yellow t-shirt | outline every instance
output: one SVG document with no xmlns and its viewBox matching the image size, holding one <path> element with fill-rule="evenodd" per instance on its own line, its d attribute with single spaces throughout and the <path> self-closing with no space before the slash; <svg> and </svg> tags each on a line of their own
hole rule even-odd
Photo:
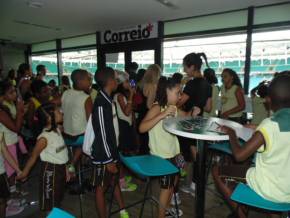
<svg viewBox="0 0 290 218">
<path fill-rule="evenodd" d="M 225 86 L 222 86 L 221 91 L 221 105 L 222 103 L 221 112 L 223 113 L 232 109 L 239 105 L 236 97 L 236 92 L 239 87 L 237 85 L 233 85 L 230 89 L 226 89 Z M 231 114 L 228 116 L 234 118 L 238 117 L 241 117 L 243 113 L 243 111 L 238 112 L 233 114 Z"/>
<path fill-rule="evenodd" d="M 268 111 L 266 109 L 264 103 L 267 101 L 263 98 L 261 98 L 256 96 L 252 98 L 253 117 L 253 118 L 251 122 L 252 124 L 259 125 L 264 119 L 268 117 Z"/>
<path fill-rule="evenodd" d="M 18 135 L 17 133 L 12 131 L 5 126 L 1 123 L 0 124 L 1 128 L 4 133 L 4 136 L 5 142 L 7 146 L 16 144 L 18 141 Z M 16 108 L 15 104 L 11 104 L 5 101 L 4 100 L 3 105 L 4 105 L 8 108 L 13 119 L 17 118 L 16 117 Z"/>
<path fill-rule="evenodd" d="M 273 116 L 262 121 L 262 122 L 257 129 L 263 136 L 265 141 L 266 146 L 261 146 L 257 153 L 255 167 L 250 168 L 247 172 L 246 178 L 249 185 L 253 190 L 266 199 L 276 202 L 281 202 L 290 203 L 290 108 L 280 110 L 273 114 Z"/>
<path fill-rule="evenodd" d="M 175 157 L 176 155 L 180 153 L 180 148 L 178 140 L 176 136 L 164 130 L 163 125 L 163 120 L 161 120 L 151 129 L 149 131 L 149 143 L 150 153 L 154 155 L 162 157 L 167 159 Z M 161 109 L 162 112 L 165 109 Z"/>
</svg>

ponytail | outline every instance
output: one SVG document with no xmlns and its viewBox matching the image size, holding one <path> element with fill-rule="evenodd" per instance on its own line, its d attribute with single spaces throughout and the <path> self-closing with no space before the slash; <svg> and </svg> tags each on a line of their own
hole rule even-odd
<svg viewBox="0 0 290 218">
<path fill-rule="evenodd" d="M 202 53 L 198 53 L 196 54 L 200 57 L 203 57 L 204 61 L 205 61 L 207 69 L 208 68 L 210 68 L 210 66 L 209 66 L 206 54 L 203 52 Z"/>
<path fill-rule="evenodd" d="M 194 65 L 197 70 L 200 70 L 202 65 L 202 58 L 203 58 L 205 62 L 207 67 L 210 68 L 205 53 L 201 52 L 203 53 L 191 53 L 186 55 L 183 59 L 183 65 L 187 65 L 185 66 L 190 67 L 193 65 Z"/>
</svg>

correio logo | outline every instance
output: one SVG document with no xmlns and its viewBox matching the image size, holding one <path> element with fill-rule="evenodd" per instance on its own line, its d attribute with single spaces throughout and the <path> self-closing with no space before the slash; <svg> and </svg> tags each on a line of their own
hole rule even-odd
<svg viewBox="0 0 290 218">
<path fill-rule="evenodd" d="M 104 38 L 104 42 L 107 43 L 113 43 L 131 41 L 136 40 L 145 39 L 149 38 L 153 28 L 153 24 L 149 24 L 145 27 L 143 29 L 141 25 L 137 25 L 137 29 L 129 30 L 118 32 L 112 32 L 111 30 L 105 31 L 103 36 Z"/>
</svg>

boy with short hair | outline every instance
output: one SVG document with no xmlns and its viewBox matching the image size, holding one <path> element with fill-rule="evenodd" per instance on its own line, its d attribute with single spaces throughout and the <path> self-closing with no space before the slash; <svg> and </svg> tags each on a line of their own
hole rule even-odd
<svg viewBox="0 0 290 218">
<path fill-rule="evenodd" d="M 115 107 L 111 96 L 113 92 L 117 89 L 118 84 L 116 78 L 116 73 L 111 67 L 106 67 L 106 68 L 98 70 L 95 75 L 95 79 L 99 86 L 100 90 L 95 100 L 92 115 L 92 123 L 95 135 L 94 141 L 92 145 L 92 161 L 94 165 L 92 180 L 93 186 L 96 186 L 96 202 L 98 214 L 100 218 L 106 218 L 108 215 L 106 210 L 106 206 L 104 193 L 106 189 L 111 183 L 114 177 L 115 186 L 114 195 L 118 203 L 121 210 L 120 215 L 121 218 L 127 218 L 130 216 L 124 208 L 124 202 L 121 193 L 119 183 L 119 171 L 118 164 L 119 158 L 116 135 L 113 120 L 113 107 Z"/>
<path fill-rule="evenodd" d="M 290 178 L 290 140 L 289 142 L 290 134 L 290 75 L 279 75 L 273 79 L 269 87 L 269 95 L 267 99 L 274 114 L 270 117 L 263 120 L 256 130 L 252 137 L 247 141 L 245 145 L 241 147 L 239 143 L 238 139 L 234 130 L 226 126 L 220 127 L 224 132 L 229 135 L 231 147 L 234 156 L 237 161 L 243 161 L 250 157 L 256 153 L 256 157 L 255 166 L 247 169 L 241 166 L 235 166 L 213 167 L 213 175 L 215 183 L 233 209 L 237 208 L 237 204 L 229 199 L 237 182 L 244 181 L 258 194 L 271 201 L 277 202 L 290 203 L 290 188 L 289 184 Z M 241 218 L 246 217 L 244 209 L 239 206 L 238 215 Z M 271 214 L 271 217 L 280 217 L 280 214 Z M 230 182 L 234 180 L 236 182 Z"/>
<path fill-rule="evenodd" d="M 89 74 L 86 70 L 78 69 L 73 71 L 71 75 L 71 79 L 73 83 L 73 88 L 66 91 L 64 93 L 61 100 L 62 102 L 62 108 L 64 116 L 63 122 L 64 132 L 64 137 L 77 142 L 78 138 L 84 135 L 86 129 L 87 121 L 92 111 L 92 101 L 89 94 L 90 88 L 92 83 L 91 78 Z M 82 144 L 79 148 L 78 146 L 75 150 L 74 156 L 72 160 L 72 164 L 76 164 L 80 158 L 82 153 Z"/>
</svg>

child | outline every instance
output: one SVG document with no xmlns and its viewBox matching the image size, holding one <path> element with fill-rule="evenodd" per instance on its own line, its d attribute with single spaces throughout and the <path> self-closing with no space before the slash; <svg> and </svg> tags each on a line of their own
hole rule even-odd
<svg viewBox="0 0 290 218">
<path fill-rule="evenodd" d="M 34 80 L 31 85 L 31 90 L 33 94 L 33 97 L 31 97 L 28 105 L 27 118 L 27 123 L 28 127 L 32 130 L 33 136 L 34 137 L 36 138 L 40 133 L 40 131 L 38 127 L 38 122 L 36 118 L 36 113 L 39 107 L 43 104 L 48 103 L 51 99 L 52 101 L 51 95 L 51 91 L 47 83 L 41 80 Z"/>
<path fill-rule="evenodd" d="M 41 106 L 38 113 L 38 119 L 41 127 L 42 133 L 38 136 L 37 141 L 31 156 L 24 167 L 23 172 L 17 179 L 21 180 L 26 178 L 40 155 L 41 165 L 41 169 L 39 177 L 40 178 L 39 189 L 40 187 L 39 198 L 40 210 L 44 212 L 43 216 L 54 208 L 52 207 L 60 207 L 64 195 L 65 183 L 69 180 L 70 176 L 66 167 L 68 160 L 68 151 L 63 139 L 61 132 L 59 129 L 58 125 L 62 123 L 63 117 L 59 109 L 52 103 L 48 103 Z"/>
<path fill-rule="evenodd" d="M 222 75 L 222 80 L 223 84 L 221 88 L 221 105 L 222 103 L 221 112 L 221 118 L 227 119 L 240 123 L 242 123 L 242 117 L 245 106 L 244 91 L 243 93 L 242 85 L 240 79 L 235 71 L 231 69 L 227 68 L 223 70 Z"/>
<path fill-rule="evenodd" d="M 118 116 L 119 132 L 118 148 L 125 154 L 132 154 L 137 153 L 136 133 L 133 126 L 133 113 L 132 102 L 135 91 L 134 87 L 131 87 L 129 83 L 129 76 L 127 73 L 120 71 L 116 71 L 118 74 L 118 81 L 119 85 L 114 96 L 114 101 L 116 105 L 117 115 Z M 121 166 L 120 173 L 120 186 L 122 191 L 134 191 L 137 189 L 137 185 L 129 182 L 125 181 L 124 170 Z"/>
<path fill-rule="evenodd" d="M 263 120 L 269 116 L 269 109 L 266 101 L 266 97 L 268 93 L 268 83 L 269 82 L 265 81 L 261 83 L 251 91 L 252 104 L 253 112 L 253 118 L 251 122 L 252 125 L 259 125 Z"/>
<path fill-rule="evenodd" d="M 205 113 L 204 116 L 207 117 L 216 117 L 217 115 L 216 111 L 217 111 L 218 100 L 219 94 L 219 86 L 216 85 L 218 82 L 214 69 L 208 68 L 207 67 L 204 71 L 204 77 L 211 86 L 212 90 L 212 104 L 211 109 L 210 111 Z"/>
<path fill-rule="evenodd" d="M 83 136 L 85 132 L 87 121 L 92 111 L 92 101 L 89 95 L 90 89 L 92 83 L 91 78 L 89 74 L 86 70 L 78 69 L 73 71 L 71 75 L 71 79 L 73 83 L 73 88 L 66 91 L 64 93 L 61 100 L 62 102 L 62 108 L 64 115 L 64 121 L 63 125 L 64 129 L 64 137 L 77 141 L 79 137 Z M 75 148 L 74 156 L 72 162 L 74 164 L 76 164 L 80 158 L 82 153 L 82 149 L 80 144 L 80 147 Z"/>
<path fill-rule="evenodd" d="M 290 188 L 289 184 L 290 178 L 289 174 L 290 170 L 290 145 L 289 141 L 290 135 L 290 75 L 279 75 L 273 79 L 269 87 L 269 97 L 267 97 L 271 109 L 274 113 L 271 117 L 263 120 L 252 137 L 245 145 L 241 147 L 234 130 L 225 126 L 221 128 L 225 133 L 229 135 L 231 147 L 234 156 L 237 161 L 243 161 L 256 153 L 256 157 L 255 166 L 248 169 L 240 166 L 229 166 L 220 168 L 216 167 L 213 168 L 213 175 L 215 183 L 230 205 L 233 209 L 237 209 L 237 203 L 230 200 L 231 193 L 235 187 L 237 180 L 246 182 L 254 191 L 266 199 L 276 202 L 290 203 Z M 239 207 L 238 214 L 240 218 L 246 217 L 243 208 Z M 277 214 L 271 214 L 272 217 L 281 217 Z M 236 182 L 228 182 L 232 180 Z M 227 180 L 228 185 L 225 184 Z"/>
<path fill-rule="evenodd" d="M 186 83 L 184 88 L 180 99 L 177 105 L 178 108 L 182 108 L 184 111 L 189 112 L 195 107 L 199 107 L 201 111 L 199 115 L 203 115 L 204 110 L 208 112 L 211 110 L 212 95 L 212 91 L 211 86 L 205 79 L 202 75 L 201 70 L 203 63 L 203 58 L 206 65 L 209 68 L 206 55 L 203 53 L 191 53 L 186 55 L 183 59 L 183 64 L 184 70 L 188 77 L 188 81 Z M 197 175 L 197 164 L 195 163 L 196 155 L 196 140 L 188 139 L 183 137 L 179 137 L 180 142 L 182 145 L 181 149 L 187 162 L 193 162 L 193 177 L 188 179 L 193 180 L 188 185 L 181 188 L 182 192 L 189 193 L 194 196 L 195 192 L 195 182 Z"/>
<path fill-rule="evenodd" d="M 105 200 L 105 191 L 114 178 L 116 184 L 114 192 L 114 195 L 118 203 L 121 210 L 120 215 L 121 218 L 127 218 L 130 216 L 124 208 L 124 202 L 121 193 L 119 183 L 118 163 L 119 157 L 117 145 L 117 140 L 113 120 L 113 109 L 114 105 L 111 96 L 117 88 L 116 72 L 111 68 L 106 66 L 106 68 L 98 70 L 95 75 L 95 79 L 100 89 L 94 103 L 92 117 L 92 123 L 95 135 L 95 139 L 92 145 L 92 161 L 94 166 L 92 178 L 92 185 L 96 187 L 96 199 L 97 211 L 100 218 L 104 218 L 108 217 Z"/>
<path fill-rule="evenodd" d="M 178 140 L 176 136 L 167 132 L 163 128 L 163 120 L 167 117 L 176 116 L 177 112 L 176 104 L 180 98 L 180 84 L 172 78 L 161 77 L 158 83 L 156 95 L 156 101 L 148 112 L 143 120 L 140 125 L 139 130 L 142 133 L 149 131 L 149 143 L 150 153 L 161 157 L 170 161 L 177 166 L 176 159 L 180 153 L 180 149 Z M 160 186 L 161 190 L 159 198 L 159 201 L 162 206 L 159 209 L 159 218 L 163 218 L 171 212 L 176 214 L 175 209 L 167 211 L 163 208 L 167 208 L 172 195 L 173 191 L 177 186 L 178 179 L 178 175 L 168 175 L 160 178 Z M 178 213 L 179 216 L 183 215 L 181 209 Z M 186 115 L 182 111 L 178 111 L 183 115 Z M 196 115 L 195 111 L 192 115 Z"/>
<path fill-rule="evenodd" d="M 120 131 L 119 140 L 120 150 L 125 153 L 131 153 L 137 150 L 136 145 L 135 130 L 134 132 L 133 125 L 133 111 L 132 102 L 135 92 L 135 91 L 134 87 L 131 87 L 129 83 L 129 76 L 126 72 L 117 71 L 118 75 L 118 79 L 117 79 L 119 84 L 115 94 L 114 97 L 114 102 L 116 102 L 117 111 L 119 123 Z"/>
<path fill-rule="evenodd" d="M 14 123 L 14 125 L 16 121 L 17 111 L 15 103 L 17 99 L 17 96 L 16 89 L 12 84 L 10 81 L 3 81 L 0 85 L 0 96 L 2 96 L 3 100 L 3 106 L 5 106 L 10 117 Z M 24 143 L 19 143 L 24 141 L 20 140 L 19 141 L 18 132 L 19 131 L 14 131 L 10 129 L 4 124 L 3 126 L 4 138 L 8 149 L 11 154 L 16 161 L 18 162 L 17 151 L 17 143 L 22 153 L 27 153 L 26 147 L 25 147 Z M 5 162 L 5 167 L 8 178 L 9 178 L 10 190 L 11 194 L 16 192 L 15 177 L 15 171 L 13 167 L 6 161 Z M 22 116 L 23 118 L 23 113 Z"/>
<path fill-rule="evenodd" d="M 17 113 L 15 121 L 14 121 L 9 113 L 8 109 L 1 104 L 3 103 L 0 103 L 0 130 L 1 140 L 0 139 L 1 146 L 4 142 L 5 144 L 5 145 L 2 146 L 1 151 L 7 161 L 12 168 L 15 173 L 15 170 L 18 175 L 20 171 L 18 167 L 15 167 L 19 165 L 16 161 L 12 156 L 8 150 L 6 146 L 4 132 L 10 131 L 17 132 L 20 130 L 22 124 L 24 112 L 24 106 L 22 101 L 18 101 L 17 104 Z M 6 201 L 9 196 L 10 193 L 7 179 L 6 178 L 5 167 L 3 170 L 2 168 L 4 167 L 3 158 L 0 162 L 1 162 L 1 175 L 5 172 L 5 180 L 3 180 L 3 176 L 1 176 L 1 185 L 2 189 L 0 191 L 1 201 L 0 199 L 1 208 L 1 212 L 0 212 L 5 218 L 5 207 L 8 213 L 6 215 L 15 215 L 19 213 L 23 210 L 23 207 L 16 206 L 10 205 L 7 208 L 6 207 Z M 3 97 L 1 96 L 0 102 L 1 102 Z M 4 181 L 5 185 L 2 184 Z M 6 188 L 8 188 L 7 192 Z M 12 159 L 13 161 L 10 160 Z"/>
<path fill-rule="evenodd" d="M 11 215 L 9 216 L 15 215 L 23 211 L 24 207 L 18 207 L 17 211 L 15 210 L 14 209 L 14 213 L 6 214 L 6 207 L 7 199 L 8 199 L 10 195 L 8 183 L 4 165 L 4 159 L 8 162 L 17 173 L 18 175 L 22 174 L 18 166 L 18 164 L 15 160 L 11 155 L 6 146 L 4 138 L 4 135 L 1 128 L 0 129 L 0 218 L 5 218 L 6 216 L 7 215 Z M 7 212 L 9 213 L 9 209 Z"/>
</svg>

